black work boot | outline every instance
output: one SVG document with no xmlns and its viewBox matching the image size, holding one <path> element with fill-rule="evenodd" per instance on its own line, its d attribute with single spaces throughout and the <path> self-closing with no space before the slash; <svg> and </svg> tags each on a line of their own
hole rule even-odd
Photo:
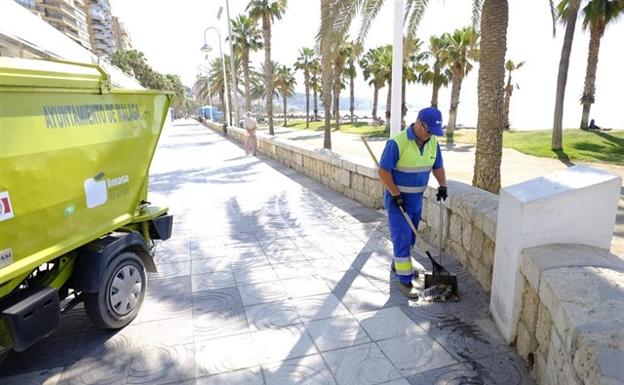
<svg viewBox="0 0 624 385">
<path fill-rule="evenodd" d="M 399 281 L 398 286 L 402 294 L 406 296 L 406 297 L 410 299 L 417 300 L 419 297 L 417 292 L 415 291 L 413 286 L 411 282 L 409 284 L 405 284 Z"/>
</svg>

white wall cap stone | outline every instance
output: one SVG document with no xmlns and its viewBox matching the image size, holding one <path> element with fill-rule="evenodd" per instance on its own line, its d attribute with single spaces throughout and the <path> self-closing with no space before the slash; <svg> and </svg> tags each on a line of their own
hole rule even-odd
<svg viewBox="0 0 624 385">
<path fill-rule="evenodd" d="M 378 179 L 378 175 L 377 170 L 378 169 L 367 166 L 357 164 L 356 168 L 356 172 L 359 174 L 369 177 L 369 178 Z"/>
</svg>

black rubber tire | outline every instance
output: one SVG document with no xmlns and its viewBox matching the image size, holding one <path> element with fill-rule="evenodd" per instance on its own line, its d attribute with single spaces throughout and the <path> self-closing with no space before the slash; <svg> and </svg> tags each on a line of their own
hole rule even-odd
<svg viewBox="0 0 624 385">
<path fill-rule="evenodd" d="M 111 329 L 119 329 L 124 327 L 132 321 L 138 314 L 144 298 L 147 285 L 147 280 L 145 268 L 141 259 L 134 252 L 123 252 L 112 258 L 104 272 L 98 292 L 94 293 L 85 293 L 84 296 L 85 309 L 88 316 L 95 324 L 101 327 Z M 121 314 L 115 309 L 115 305 L 109 299 L 109 292 L 116 276 L 129 271 L 139 274 L 131 276 L 140 279 L 141 286 L 134 307 L 126 314 Z"/>
</svg>

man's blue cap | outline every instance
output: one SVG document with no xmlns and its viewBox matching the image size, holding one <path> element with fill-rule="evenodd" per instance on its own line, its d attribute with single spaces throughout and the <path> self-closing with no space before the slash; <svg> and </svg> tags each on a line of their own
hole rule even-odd
<svg viewBox="0 0 624 385">
<path fill-rule="evenodd" d="M 428 108 L 421 109 L 418 114 L 418 119 L 425 123 L 428 129 L 433 135 L 440 136 L 444 135 L 442 127 L 442 114 L 437 108 L 433 107 L 426 107 Z"/>
</svg>

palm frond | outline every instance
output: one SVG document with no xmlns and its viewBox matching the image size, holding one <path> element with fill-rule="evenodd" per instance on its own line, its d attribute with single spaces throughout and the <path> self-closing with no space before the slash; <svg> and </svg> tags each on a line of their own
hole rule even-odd
<svg viewBox="0 0 624 385">
<path fill-rule="evenodd" d="M 366 0 L 362 10 L 362 23 L 358 37 L 358 41 L 363 42 L 366 36 L 369 31 L 372 22 L 379 13 L 384 3 L 384 0 Z"/>
<path fill-rule="evenodd" d="M 556 31 L 557 13 L 556 8 L 553 0 L 549 0 L 549 4 L 551 13 L 552 21 L 552 25 L 553 37 L 556 37 Z"/>
<path fill-rule="evenodd" d="M 422 18 L 426 9 L 428 4 L 428 0 L 411 0 L 414 4 L 411 14 L 409 17 L 408 28 L 407 26 L 406 35 L 409 36 L 416 36 L 416 32 Z"/>
<path fill-rule="evenodd" d="M 472 22 L 473 28 L 477 31 L 479 31 L 481 18 L 481 12 L 483 4 L 483 0 L 473 0 L 472 13 Z"/>
</svg>

